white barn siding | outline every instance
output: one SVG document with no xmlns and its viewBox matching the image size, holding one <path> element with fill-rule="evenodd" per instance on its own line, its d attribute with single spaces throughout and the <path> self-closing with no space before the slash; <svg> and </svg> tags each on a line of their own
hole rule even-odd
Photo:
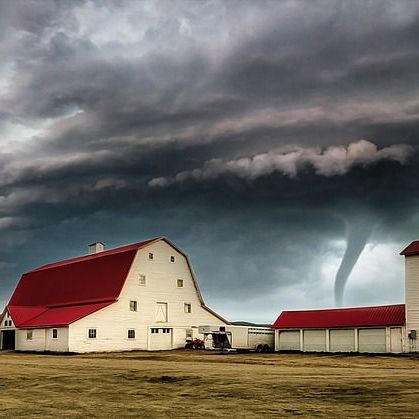
<svg viewBox="0 0 419 419">
<path fill-rule="evenodd" d="M 419 336 L 419 255 L 405 256 L 405 288 L 406 310 L 406 329 L 407 335 L 411 330 L 415 330 L 417 335 L 417 340 L 408 340 L 407 351 L 419 351 L 419 346 L 418 342 Z"/>
<path fill-rule="evenodd" d="M 41 352 L 45 351 L 58 352 L 67 352 L 69 347 L 68 342 L 68 327 L 63 327 L 59 328 L 55 328 L 58 332 L 58 339 L 52 339 L 52 328 L 26 329 L 16 329 L 16 350 L 25 351 L 36 351 Z M 27 336 L 28 329 L 32 331 L 32 339 L 28 341 Z"/>
<path fill-rule="evenodd" d="M 172 348 L 184 347 L 187 330 L 193 330 L 194 337 L 198 337 L 197 326 L 201 324 L 225 324 L 219 318 L 201 306 L 201 302 L 186 257 L 177 251 L 165 241 L 161 240 L 138 250 L 120 296 L 117 302 L 70 325 L 70 338 L 69 351 L 74 352 L 107 351 L 142 349 L 159 349 L 156 345 L 156 339 L 166 339 L 162 343 L 160 349 L 167 349 L 167 336 L 163 337 L 152 336 L 151 328 L 171 328 Z M 167 322 L 165 322 L 158 307 L 158 303 L 167 303 Z M 89 327 L 97 330 L 97 339 L 88 339 L 88 333 Z M 135 340 L 128 339 L 128 329 L 135 329 L 136 333 Z M 137 311 L 130 311 L 130 301 L 137 301 Z M 191 313 L 185 313 L 184 303 L 191 304 Z M 145 276 L 146 284 L 140 286 L 140 274 Z M 177 287 L 177 279 L 183 280 L 183 287 Z M 149 260 L 149 253 L 153 253 L 153 260 Z M 175 256 L 175 262 L 171 262 L 171 256 Z M 153 348 L 149 347 L 153 337 Z"/>
</svg>

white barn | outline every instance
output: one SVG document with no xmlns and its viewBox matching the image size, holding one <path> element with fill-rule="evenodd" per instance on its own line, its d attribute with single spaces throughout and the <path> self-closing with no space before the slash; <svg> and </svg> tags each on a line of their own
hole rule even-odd
<svg viewBox="0 0 419 419">
<path fill-rule="evenodd" d="M 154 239 L 106 251 L 100 242 L 90 245 L 89 255 L 42 266 L 23 275 L 0 319 L 0 348 L 27 351 L 82 352 L 137 350 L 165 350 L 183 347 L 187 337 L 199 337 L 198 326 L 202 324 L 229 324 L 226 320 L 205 305 L 189 260 L 188 256 L 165 237 Z"/>
</svg>

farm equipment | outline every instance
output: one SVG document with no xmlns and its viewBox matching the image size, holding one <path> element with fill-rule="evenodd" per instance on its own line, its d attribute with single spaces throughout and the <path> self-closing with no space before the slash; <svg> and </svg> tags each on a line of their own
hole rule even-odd
<svg viewBox="0 0 419 419">
<path fill-rule="evenodd" d="M 186 340 L 185 349 L 191 349 L 198 350 L 205 349 L 205 345 L 204 341 L 198 338 L 192 339 L 194 338 L 187 338 Z"/>
</svg>

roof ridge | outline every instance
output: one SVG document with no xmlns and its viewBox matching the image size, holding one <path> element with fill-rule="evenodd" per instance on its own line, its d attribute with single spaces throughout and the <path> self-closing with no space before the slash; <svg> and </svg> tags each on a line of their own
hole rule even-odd
<svg viewBox="0 0 419 419">
<path fill-rule="evenodd" d="M 40 271 L 65 265 L 75 263 L 82 262 L 82 261 L 104 257 L 137 249 L 146 245 L 150 243 L 165 238 L 162 236 L 151 239 L 130 244 L 106 250 L 97 253 L 80 256 L 46 264 L 40 266 L 36 268 L 26 272 L 26 273 L 30 273 Z"/>
<path fill-rule="evenodd" d="M 399 304 L 390 304 L 371 306 L 346 307 L 338 308 L 339 307 L 333 308 L 326 308 L 314 309 L 292 310 L 283 310 L 282 313 L 285 312 L 305 312 L 324 311 L 335 311 L 339 310 L 340 311 L 347 310 L 347 311 L 351 310 L 368 309 L 378 308 L 389 307 L 403 306 L 406 304 L 402 303 L 397 303 Z"/>
</svg>

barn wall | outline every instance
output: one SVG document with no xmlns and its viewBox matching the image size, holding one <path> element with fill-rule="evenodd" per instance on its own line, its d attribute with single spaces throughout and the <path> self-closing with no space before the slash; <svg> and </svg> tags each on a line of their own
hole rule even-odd
<svg viewBox="0 0 419 419">
<path fill-rule="evenodd" d="M 193 330 L 194 337 L 198 337 L 197 327 L 202 324 L 225 324 L 220 319 L 202 307 L 186 258 L 164 241 L 159 241 L 138 251 L 127 278 L 125 285 L 117 302 L 70 325 L 70 351 L 78 352 L 144 349 L 150 349 L 150 340 L 156 337 L 150 333 L 151 328 L 172 328 L 172 347 L 184 347 L 187 330 Z M 156 311 L 158 302 L 167 304 L 167 322 L 160 322 Z M 97 339 L 88 339 L 88 333 L 89 327 L 97 330 Z M 135 329 L 136 335 L 134 340 L 128 339 L 128 329 Z M 184 303 L 191 304 L 192 313 L 184 313 Z M 130 301 L 137 301 L 137 311 L 130 311 Z M 140 275 L 144 275 L 146 279 L 146 285 L 140 285 Z M 183 287 L 179 288 L 176 283 L 178 279 L 183 279 Z M 149 260 L 149 253 L 153 253 L 153 260 Z M 171 256 L 175 256 L 175 262 L 170 261 Z"/>
<path fill-rule="evenodd" d="M 27 339 L 27 329 L 16 329 L 16 350 L 25 351 L 45 351 L 64 352 L 68 351 L 68 330 L 67 326 L 62 328 L 57 328 L 58 332 L 58 339 L 52 339 L 52 328 L 30 329 L 28 330 L 32 330 L 32 340 Z"/>
<path fill-rule="evenodd" d="M 406 309 L 406 350 L 410 352 L 419 351 L 419 345 L 418 341 L 419 337 L 419 255 L 405 256 L 405 289 Z M 411 330 L 416 330 L 417 338 L 416 340 L 408 340 L 407 335 Z"/>
<path fill-rule="evenodd" d="M 275 330 L 275 350 L 278 351 L 300 350 L 310 352 L 372 352 L 370 353 L 388 352 L 399 353 L 405 351 L 406 344 L 405 337 L 405 327 L 401 326 L 390 327 L 350 328 L 324 329 L 319 329 L 279 330 Z M 298 342 L 298 334 L 303 337 L 302 341 Z"/>
</svg>

